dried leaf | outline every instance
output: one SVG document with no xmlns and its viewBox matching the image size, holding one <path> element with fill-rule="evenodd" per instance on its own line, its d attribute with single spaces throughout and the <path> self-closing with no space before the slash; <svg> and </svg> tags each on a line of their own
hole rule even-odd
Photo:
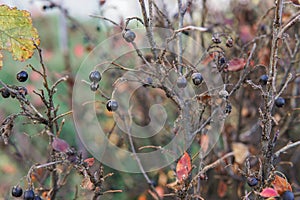
<svg viewBox="0 0 300 200">
<path fill-rule="evenodd" d="M 57 151 L 59 152 L 63 152 L 66 153 L 69 149 L 69 145 L 65 140 L 58 138 L 54 138 L 52 144 L 52 148 Z"/>
<path fill-rule="evenodd" d="M 16 8 L 11 8 L 5 5 L 0 5 L 0 32 L 1 36 L 0 43 L 0 50 L 4 49 L 12 53 L 14 59 L 17 60 L 22 61 L 26 60 L 32 56 L 35 48 L 34 44 L 39 45 L 40 41 L 39 40 L 39 36 L 36 29 L 33 27 L 31 18 L 30 13 L 24 10 L 19 10 Z"/>
<path fill-rule="evenodd" d="M 209 145 L 209 136 L 206 134 L 202 134 L 200 138 L 200 143 L 201 149 L 203 152 L 203 153 L 207 152 Z"/>
<path fill-rule="evenodd" d="M 186 179 L 188 176 L 192 168 L 191 167 L 191 159 L 187 152 L 185 152 L 183 156 L 180 159 L 177 164 L 176 169 L 176 174 L 179 181 L 180 182 Z"/>
<path fill-rule="evenodd" d="M 232 147 L 235 159 L 235 162 L 239 164 L 243 164 L 245 160 L 249 155 L 249 153 L 248 146 L 242 143 L 232 143 Z"/>
<path fill-rule="evenodd" d="M 89 177 L 87 176 L 88 177 L 84 177 L 84 179 L 82 181 L 80 186 L 84 189 L 90 190 L 91 191 L 95 188 L 94 184 L 91 182 Z"/>
<path fill-rule="evenodd" d="M 263 198 L 275 197 L 279 196 L 279 195 L 275 189 L 271 188 L 264 188 L 262 192 L 261 191 L 260 196 L 265 197 Z"/>
<path fill-rule="evenodd" d="M 155 189 L 157 193 L 160 197 L 161 198 L 163 198 L 164 194 L 164 190 L 163 187 L 159 186 L 158 185 Z M 155 199 L 158 199 L 156 195 L 157 194 L 153 194 L 155 193 L 153 192 L 149 189 L 148 191 L 151 196 Z"/>
<path fill-rule="evenodd" d="M 294 3 L 292 4 L 299 5 L 300 5 L 300 0 L 290 0 Z"/>
<path fill-rule="evenodd" d="M 239 71 L 243 69 L 246 63 L 246 60 L 243 58 L 234 58 L 232 59 L 228 62 L 228 66 L 227 70 L 230 71 L 234 72 Z"/>
<path fill-rule="evenodd" d="M 88 158 L 83 161 L 88 164 L 89 167 L 93 166 L 93 165 L 95 161 L 96 160 L 92 157 L 93 158 Z"/>
<path fill-rule="evenodd" d="M 226 195 L 227 191 L 228 188 L 226 183 L 224 181 L 220 180 L 218 186 L 217 192 L 219 197 L 222 198 Z"/>
<path fill-rule="evenodd" d="M 286 191 L 292 191 L 292 187 L 291 186 L 286 179 L 280 176 L 276 175 L 275 174 L 275 178 L 273 182 L 272 181 L 272 185 L 276 191 L 277 191 L 279 195 L 281 195 Z"/>
</svg>

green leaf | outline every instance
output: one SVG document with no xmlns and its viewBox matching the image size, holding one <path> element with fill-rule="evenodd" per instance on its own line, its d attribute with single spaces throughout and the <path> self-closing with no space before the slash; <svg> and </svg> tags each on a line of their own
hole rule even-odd
<svg viewBox="0 0 300 200">
<path fill-rule="evenodd" d="M 0 8 L 0 50 L 7 50 L 12 53 L 13 58 L 16 60 L 23 61 L 29 59 L 33 55 L 35 47 L 34 44 L 39 45 L 40 39 L 39 41 L 39 36 L 37 30 L 33 26 L 31 17 L 29 12 L 24 10 L 19 10 L 16 8 L 11 8 L 5 5 L 1 5 Z"/>
</svg>

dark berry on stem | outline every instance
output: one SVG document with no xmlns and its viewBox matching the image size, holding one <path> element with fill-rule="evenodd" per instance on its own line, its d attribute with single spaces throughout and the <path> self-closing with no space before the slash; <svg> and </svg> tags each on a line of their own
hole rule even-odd
<svg viewBox="0 0 300 200">
<path fill-rule="evenodd" d="M 95 91 L 93 92 L 97 91 L 98 87 L 99 89 L 99 84 L 94 82 L 92 83 L 91 83 L 90 87 L 91 91 Z"/>
<path fill-rule="evenodd" d="M 114 111 L 116 111 L 118 108 L 118 102 L 115 100 L 112 99 L 108 101 L 106 105 L 107 110 L 111 112 Z"/>
<path fill-rule="evenodd" d="M 39 196 L 37 194 L 34 198 L 34 200 L 41 200 L 43 199 Z"/>
<path fill-rule="evenodd" d="M 200 74 L 202 73 L 193 73 L 192 76 L 192 80 L 195 86 L 196 85 L 200 85 L 202 83 L 203 79 L 202 75 Z"/>
<path fill-rule="evenodd" d="M 266 85 L 268 80 L 268 76 L 265 74 L 261 76 L 260 75 L 260 80 L 261 84 Z"/>
<path fill-rule="evenodd" d="M 285 200 L 294 200 L 294 196 L 293 192 L 289 191 L 285 191 L 282 195 L 282 199 Z"/>
<path fill-rule="evenodd" d="M 228 104 L 227 106 L 226 104 L 225 113 L 230 114 L 232 110 L 232 108 L 231 104 Z"/>
<path fill-rule="evenodd" d="M 24 193 L 24 200 L 34 200 L 35 196 L 34 192 L 32 191 L 34 190 L 28 189 L 30 190 L 26 190 Z"/>
<path fill-rule="evenodd" d="M 230 37 L 229 37 L 226 42 L 226 46 L 229 48 L 233 47 L 233 39 Z"/>
<path fill-rule="evenodd" d="M 279 98 L 275 99 L 275 105 L 278 107 L 283 107 L 285 104 L 285 99 L 281 97 L 277 97 Z"/>
<path fill-rule="evenodd" d="M 187 85 L 187 81 L 185 77 L 184 76 L 180 76 L 177 80 L 177 82 L 176 83 L 178 88 L 185 88 Z"/>
<path fill-rule="evenodd" d="M 220 44 L 221 42 L 220 38 L 216 36 L 213 36 L 212 38 L 212 42 L 216 44 Z"/>
<path fill-rule="evenodd" d="M 12 192 L 11 193 L 13 197 L 21 197 L 23 193 L 23 191 L 21 187 L 19 186 L 15 186 L 12 188 Z"/>
<path fill-rule="evenodd" d="M 219 60 L 219 64 L 222 65 L 223 65 L 227 62 L 226 61 L 225 57 L 221 57 Z"/>
<path fill-rule="evenodd" d="M 28 78 L 28 73 L 25 71 L 20 71 L 19 74 L 18 72 L 16 77 L 19 82 L 25 82 Z"/>
<path fill-rule="evenodd" d="M 89 80 L 92 82 L 99 82 L 100 81 L 102 77 L 99 71 L 95 70 L 96 71 L 92 71 L 89 75 Z"/>
<path fill-rule="evenodd" d="M 123 34 L 123 36 L 126 42 L 130 42 L 129 43 L 134 41 L 136 36 L 134 32 L 130 30 L 126 30 Z"/>
<path fill-rule="evenodd" d="M 1 92 L 1 94 L 3 98 L 7 98 L 10 97 L 10 93 L 8 89 L 6 88 L 4 88 Z"/>
<path fill-rule="evenodd" d="M 247 180 L 247 184 L 251 187 L 253 187 L 257 185 L 258 183 L 258 182 L 257 178 L 253 177 L 248 177 Z"/>
</svg>

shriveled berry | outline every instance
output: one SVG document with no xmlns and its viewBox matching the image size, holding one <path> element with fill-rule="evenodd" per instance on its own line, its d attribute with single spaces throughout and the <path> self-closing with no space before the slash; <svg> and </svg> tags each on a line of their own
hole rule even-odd
<svg viewBox="0 0 300 200">
<path fill-rule="evenodd" d="M 180 76 L 177 80 L 177 82 L 176 83 L 178 88 L 185 88 L 187 85 L 187 81 L 185 77 L 184 76 Z"/>
<path fill-rule="evenodd" d="M 248 177 L 247 180 L 247 184 L 251 187 L 253 187 L 257 185 L 258 183 L 258 181 L 256 177 Z"/>
<path fill-rule="evenodd" d="M 28 78 L 28 73 L 25 71 L 20 71 L 19 74 L 18 72 L 16 77 L 19 82 L 25 82 Z"/>
<path fill-rule="evenodd" d="M 11 193 L 13 197 L 21 197 L 23 193 L 23 191 L 21 187 L 19 186 L 15 186 L 12 188 L 12 192 Z"/>
<path fill-rule="evenodd" d="M 99 89 L 99 84 L 94 82 L 93 81 L 90 85 L 90 87 L 91 91 L 95 91 L 93 92 L 97 91 L 98 87 Z"/>
<path fill-rule="evenodd" d="M 20 86 L 18 87 L 18 91 L 24 98 L 28 93 L 28 91 L 26 87 Z"/>
<path fill-rule="evenodd" d="M 125 30 L 124 34 L 123 32 L 123 37 L 127 43 L 128 41 L 129 43 L 134 41 L 136 36 L 134 32 L 130 30 Z"/>
<path fill-rule="evenodd" d="M 282 199 L 285 200 L 294 200 L 294 196 L 293 192 L 289 191 L 285 191 L 282 195 Z"/>
<path fill-rule="evenodd" d="M 268 81 L 268 77 L 265 73 L 264 75 L 261 75 L 260 78 L 260 83 L 264 85 L 266 85 Z"/>
<path fill-rule="evenodd" d="M 10 97 L 10 93 L 8 89 L 6 88 L 4 88 L 1 92 L 1 94 L 3 98 L 7 98 Z"/>
<path fill-rule="evenodd" d="M 275 105 L 278 107 L 283 107 L 285 104 L 285 99 L 281 97 L 277 97 L 279 98 L 275 99 Z"/>
<path fill-rule="evenodd" d="M 203 78 L 201 74 L 202 73 L 200 73 L 196 72 L 198 73 L 193 73 L 192 76 L 192 80 L 194 84 L 195 85 L 199 85 L 203 82 Z"/>
<path fill-rule="evenodd" d="M 111 112 L 116 111 L 118 108 L 118 102 L 116 100 L 112 99 L 108 101 L 106 105 L 107 110 Z"/>
<path fill-rule="evenodd" d="M 100 81 L 102 77 L 100 72 L 96 70 L 94 71 L 92 71 L 89 75 L 89 80 L 92 82 L 99 82 Z"/>
<path fill-rule="evenodd" d="M 30 189 L 28 191 L 27 189 L 24 193 L 24 200 L 34 200 L 35 196 L 34 191 Z"/>
</svg>

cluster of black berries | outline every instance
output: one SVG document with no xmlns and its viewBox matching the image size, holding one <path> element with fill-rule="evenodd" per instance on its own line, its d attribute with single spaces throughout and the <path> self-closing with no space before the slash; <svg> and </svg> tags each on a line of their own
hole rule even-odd
<svg viewBox="0 0 300 200">
<path fill-rule="evenodd" d="M 102 78 L 101 73 L 99 71 L 95 70 L 95 71 L 90 72 L 89 79 L 91 82 L 90 87 L 91 91 L 97 91 L 99 87 L 99 83 Z M 116 111 L 118 107 L 118 105 L 117 101 L 116 101 L 112 99 L 110 100 L 106 103 L 106 107 L 108 111 L 113 112 L 111 111 Z"/>
<path fill-rule="evenodd" d="M 11 193 L 13 197 L 21 197 L 23 195 L 23 199 L 26 200 L 42 200 L 42 198 L 40 196 L 36 195 L 35 194 L 33 190 L 31 189 L 27 189 L 29 190 L 24 191 L 24 195 L 23 193 L 23 189 L 19 186 L 14 186 L 12 189 Z"/>
<path fill-rule="evenodd" d="M 16 77 L 19 82 L 25 82 L 28 78 L 28 73 L 25 71 L 19 71 L 21 72 L 17 73 Z M 3 98 L 9 98 L 11 96 L 13 98 L 15 98 L 14 94 L 11 94 L 9 90 L 6 88 L 2 88 L 0 89 L 1 93 L 1 94 Z M 22 86 L 18 86 L 15 88 L 14 89 L 18 90 L 18 91 L 21 95 L 26 96 L 27 94 L 28 93 L 26 88 Z"/>
</svg>

